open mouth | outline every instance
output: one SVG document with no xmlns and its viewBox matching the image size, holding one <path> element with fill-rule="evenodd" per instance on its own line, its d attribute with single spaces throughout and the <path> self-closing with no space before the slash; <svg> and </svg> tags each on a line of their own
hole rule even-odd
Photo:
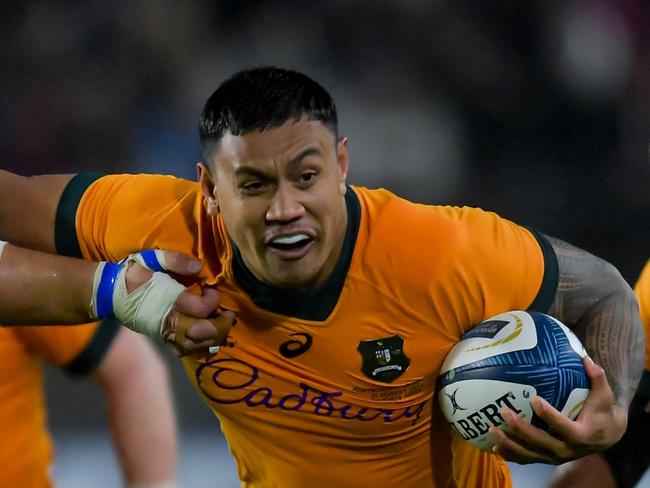
<svg viewBox="0 0 650 488">
<path fill-rule="evenodd" d="M 266 244 L 269 250 L 284 259 L 292 260 L 301 258 L 307 253 L 314 243 L 314 238 L 304 233 L 279 236 L 272 239 Z"/>
</svg>

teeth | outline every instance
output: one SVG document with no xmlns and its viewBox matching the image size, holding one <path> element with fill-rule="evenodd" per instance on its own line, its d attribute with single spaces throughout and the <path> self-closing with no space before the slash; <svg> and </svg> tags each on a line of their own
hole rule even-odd
<svg viewBox="0 0 650 488">
<path fill-rule="evenodd" d="M 308 235 L 301 233 L 302 234 L 297 234 L 289 236 L 283 236 L 275 238 L 271 241 L 273 244 L 290 245 L 295 244 L 303 240 L 309 239 Z"/>
</svg>

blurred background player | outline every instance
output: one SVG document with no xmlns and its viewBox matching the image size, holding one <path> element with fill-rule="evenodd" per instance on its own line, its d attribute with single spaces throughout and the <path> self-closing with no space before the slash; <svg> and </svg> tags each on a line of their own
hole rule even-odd
<svg viewBox="0 0 650 488">
<path fill-rule="evenodd" d="M 176 429 L 170 387 L 166 368 L 159 355 L 152 347 L 148 339 L 129 330 L 112 321 L 105 321 L 95 325 L 36 327 L 0 327 L 0 437 L 0 456 L 3 460 L 0 472 L 0 486 L 16 488 L 44 488 L 52 486 L 51 473 L 53 458 L 53 448 L 47 425 L 47 410 L 43 388 L 43 365 L 48 364 L 63 368 L 75 377 L 87 377 L 97 383 L 103 392 L 114 446 L 122 470 L 125 486 L 172 488 L 176 477 Z M 83 419 L 87 412 L 70 404 L 70 414 Z"/>
<path fill-rule="evenodd" d="M 643 476 L 650 464 L 650 450 L 647 443 L 650 438 L 650 343 L 648 339 L 650 335 L 650 261 L 648 261 L 636 283 L 635 290 L 639 303 L 641 316 L 646 332 L 646 354 L 645 371 L 634 400 L 631 405 L 626 433 L 619 442 L 607 451 L 577 460 L 560 467 L 548 488 L 579 488 L 587 486 L 591 488 L 634 488 Z"/>
</svg>

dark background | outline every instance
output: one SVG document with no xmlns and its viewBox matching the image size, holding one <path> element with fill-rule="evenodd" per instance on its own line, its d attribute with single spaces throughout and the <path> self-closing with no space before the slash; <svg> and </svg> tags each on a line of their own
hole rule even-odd
<svg viewBox="0 0 650 488">
<path fill-rule="evenodd" d="M 2 167 L 24 174 L 86 171 L 171 173 L 193 179 L 200 154 L 196 127 L 202 104 L 221 80 L 240 69 L 269 63 L 301 70 L 322 83 L 338 103 L 341 133 L 350 137 L 351 183 L 388 187 L 401 195 L 423 202 L 479 206 L 568 241 L 612 261 L 632 283 L 650 254 L 650 164 L 647 159 L 650 130 L 650 2 L 638 0 L 458 1 L 393 0 L 271 1 L 96 1 L 2 1 L 0 58 L 2 62 L 0 128 Z M 50 381 L 54 429 L 83 429 L 102 425 L 102 408 L 92 396 L 78 400 L 85 386 L 69 386 L 56 374 Z M 174 374 L 182 428 L 216 428 L 212 417 L 183 378 L 177 361 L 169 360 Z M 87 412 L 81 417 L 69 408 L 72 400 Z"/>
</svg>

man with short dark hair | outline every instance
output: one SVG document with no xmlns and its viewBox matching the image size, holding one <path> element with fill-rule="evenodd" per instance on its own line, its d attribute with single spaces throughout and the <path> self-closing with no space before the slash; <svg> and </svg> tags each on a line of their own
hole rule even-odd
<svg viewBox="0 0 650 488">
<path fill-rule="evenodd" d="M 199 164 L 199 184 L 158 175 L 49 176 L 27 179 L 0 172 L 0 236 L 8 235 L 32 247 L 94 259 L 117 260 L 140 248 L 165 248 L 187 253 L 205 261 L 200 276 L 201 285 L 218 289 L 223 309 L 234 311 L 239 324 L 232 334 L 234 345 L 207 359 L 183 358 L 192 383 L 218 417 L 237 463 L 243 487 L 444 487 L 493 487 L 510 485 L 508 469 L 501 456 L 512 461 L 560 463 L 608 447 L 619 439 L 625 428 L 628 405 L 643 369 L 643 337 L 633 292 L 613 266 L 588 253 L 478 209 L 419 205 L 399 198 L 389 192 L 347 185 L 348 157 L 345 138 L 338 137 L 335 103 L 316 81 L 294 71 L 270 67 L 239 72 L 219 86 L 206 103 L 199 126 L 206 160 Z M 548 433 L 524 422 L 506 408 L 500 412 L 515 434 L 492 428 L 497 456 L 477 450 L 452 432 L 433 399 L 438 372 L 448 350 L 474 325 L 495 314 L 514 309 L 533 309 L 551 313 L 578 332 L 596 363 L 584 362 L 592 390 L 578 420 L 572 421 L 537 397 L 532 402 L 535 412 L 551 427 Z M 18 203 L 27 217 L 20 228 L 2 228 L 2 213 Z M 27 203 L 19 195 L 34 192 L 48 195 L 47 202 Z"/>
</svg>

